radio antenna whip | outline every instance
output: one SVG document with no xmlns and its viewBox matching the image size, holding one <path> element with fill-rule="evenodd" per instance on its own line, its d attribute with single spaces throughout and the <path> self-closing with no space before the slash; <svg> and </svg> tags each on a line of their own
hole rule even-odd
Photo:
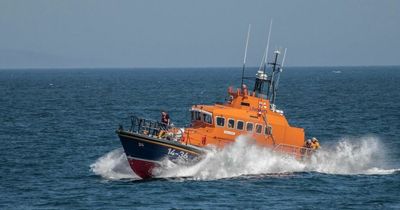
<svg viewBox="0 0 400 210">
<path fill-rule="evenodd" d="M 241 87 L 243 86 L 243 82 L 244 76 L 245 67 L 247 56 L 247 52 L 249 39 L 251 27 L 251 24 L 249 24 L 247 35 L 246 44 L 244 58 L 243 63 L 242 74 Z"/>
<path fill-rule="evenodd" d="M 288 48 L 285 48 L 283 57 L 281 67 L 282 70 L 284 65 L 287 49 Z"/>
<path fill-rule="evenodd" d="M 278 88 L 280 76 L 280 74 L 283 70 L 285 60 L 287 49 L 288 48 L 285 48 L 283 57 L 281 67 L 279 69 L 279 73 L 277 77 L 276 84 L 275 88 L 277 88 L 273 91 L 275 91 L 275 95 L 273 99 L 273 105 L 275 102 L 276 96 L 276 92 Z"/>
<path fill-rule="evenodd" d="M 270 23 L 268 36 L 267 43 L 265 50 L 264 65 L 264 73 L 265 73 L 268 56 L 268 52 L 269 48 L 270 39 L 272 28 L 273 19 L 271 19 Z"/>
<path fill-rule="evenodd" d="M 265 51 L 263 54 L 263 57 L 262 57 L 259 69 L 260 72 L 263 68 L 264 66 L 264 59 L 266 55 L 265 56 Z"/>
</svg>

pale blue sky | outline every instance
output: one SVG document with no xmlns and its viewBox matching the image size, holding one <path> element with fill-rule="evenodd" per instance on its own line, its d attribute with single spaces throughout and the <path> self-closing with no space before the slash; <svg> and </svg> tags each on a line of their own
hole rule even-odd
<svg viewBox="0 0 400 210">
<path fill-rule="evenodd" d="M 0 68 L 13 68 L 127 67 L 182 67 L 241 66 L 248 23 L 253 24 L 248 57 L 248 65 L 257 66 L 261 58 L 266 40 L 268 23 L 272 17 L 274 21 L 271 42 L 271 50 L 276 47 L 288 47 L 287 66 L 337 66 L 360 65 L 400 65 L 400 1 L 376 0 L 290 0 L 271 1 L 263 0 L 234 1 L 230 0 L 204 0 L 200 1 L 180 0 L 108 1 L 94 0 L 80 1 L 66 0 L 62 1 L 44 0 L 30 1 L 0 0 Z"/>
</svg>

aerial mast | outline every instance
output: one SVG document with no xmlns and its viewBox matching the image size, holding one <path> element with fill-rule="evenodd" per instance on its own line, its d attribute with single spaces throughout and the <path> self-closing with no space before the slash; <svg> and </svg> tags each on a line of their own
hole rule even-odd
<svg viewBox="0 0 400 210">
<path fill-rule="evenodd" d="M 242 74 L 241 87 L 243 87 L 244 74 L 246 61 L 247 57 L 247 52 L 249 39 L 251 27 L 251 24 L 249 24 L 248 29 L 246 42 L 245 51 L 243 62 Z"/>
<path fill-rule="evenodd" d="M 274 87 L 275 83 L 274 85 L 275 80 L 274 82 L 275 73 L 277 70 L 277 66 L 279 66 L 278 62 L 277 64 L 279 53 L 280 55 L 280 51 L 279 50 L 275 50 L 274 52 L 275 56 L 274 61 L 273 63 L 267 63 L 271 65 L 272 65 L 272 73 L 270 79 L 270 86 L 269 86 L 267 95 L 268 95 L 270 99 L 272 99 L 274 94 Z"/>
<path fill-rule="evenodd" d="M 280 74 L 283 70 L 283 68 L 285 60 L 287 49 L 288 48 L 285 48 L 282 61 L 281 66 L 280 66 L 276 82 L 276 84 L 274 84 L 273 95 L 272 105 L 273 104 L 275 104 L 276 96 L 276 92 L 278 88 L 280 76 Z"/>
<path fill-rule="evenodd" d="M 267 40 L 267 44 L 265 50 L 264 64 L 264 68 L 263 70 L 265 74 L 267 61 L 268 57 L 268 54 L 270 39 L 272 28 L 273 19 L 271 19 L 270 23 L 268 36 Z"/>
<path fill-rule="evenodd" d="M 262 60 L 260 66 L 260 67 L 256 75 L 256 81 L 254 87 L 254 92 L 255 92 L 259 94 L 263 94 L 264 83 L 268 82 L 269 81 L 267 77 L 266 70 L 266 65 L 268 57 L 268 53 L 270 40 L 272 28 L 272 19 L 271 19 L 269 27 L 267 42 Z"/>
</svg>

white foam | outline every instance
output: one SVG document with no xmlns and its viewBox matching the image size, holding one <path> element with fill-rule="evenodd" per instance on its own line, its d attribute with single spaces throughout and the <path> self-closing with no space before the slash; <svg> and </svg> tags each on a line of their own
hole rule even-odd
<svg viewBox="0 0 400 210">
<path fill-rule="evenodd" d="M 236 142 L 222 149 L 212 148 L 200 162 L 192 166 L 187 166 L 177 165 L 167 160 L 163 162 L 163 166 L 155 171 L 159 177 L 188 177 L 195 180 L 209 180 L 242 176 L 249 175 L 269 174 L 275 176 L 279 174 L 285 175 L 297 172 L 314 172 L 345 175 L 360 174 L 370 175 L 375 174 L 390 174 L 400 171 L 400 169 L 388 169 L 384 167 L 385 158 L 384 151 L 378 138 L 374 137 L 350 138 L 340 140 L 338 144 L 328 148 L 321 142 L 323 147 L 312 157 L 310 161 L 301 161 L 289 156 L 274 152 L 269 149 L 257 146 L 245 137 L 239 136 Z M 118 149 L 110 152 L 97 160 L 91 167 L 93 172 L 107 179 L 115 180 L 122 179 L 139 179 L 131 170 L 122 149 Z"/>
<path fill-rule="evenodd" d="M 332 150 L 322 150 L 317 153 L 309 165 L 310 170 L 311 170 L 323 173 L 336 174 L 386 174 L 395 172 L 398 169 L 383 169 L 385 160 L 385 151 L 379 139 L 375 137 L 364 137 L 357 139 L 348 139 L 350 138 L 342 139 Z"/>
<path fill-rule="evenodd" d="M 313 172 L 348 175 L 349 174 L 390 174 L 400 170 L 400 169 L 384 169 L 382 165 L 384 161 L 384 151 L 380 145 L 379 139 L 372 137 L 365 137 L 358 139 L 343 139 L 335 146 L 332 149 L 324 148 L 319 151 L 312 157 L 310 161 L 301 161 L 286 155 L 273 152 L 268 149 L 259 147 L 253 144 L 244 137 L 239 137 L 235 143 L 221 150 L 213 149 L 206 155 L 205 159 L 193 166 L 188 167 L 171 164 L 166 164 L 163 170 L 162 176 L 167 177 L 192 177 L 197 180 L 208 180 L 233 177 L 244 175 L 269 174 L 284 174 L 298 172 Z"/>
<path fill-rule="evenodd" d="M 128 162 L 125 154 L 122 148 L 120 148 L 111 151 L 96 160 L 96 162 L 90 165 L 91 170 L 96 174 L 101 176 L 106 179 L 112 180 L 129 179 L 140 179 L 131 169 Z"/>
</svg>

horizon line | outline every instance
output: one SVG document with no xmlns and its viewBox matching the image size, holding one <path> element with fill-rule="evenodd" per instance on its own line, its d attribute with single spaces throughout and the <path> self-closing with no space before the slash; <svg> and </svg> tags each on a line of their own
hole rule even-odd
<svg viewBox="0 0 400 210">
<path fill-rule="evenodd" d="M 156 67 L 158 66 L 150 67 L 114 67 L 111 66 L 107 67 L 14 67 L 6 68 L 0 67 L 0 70 L 75 70 L 82 69 L 89 70 L 102 69 L 106 70 L 113 69 L 132 69 L 130 70 L 139 69 L 201 69 L 214 68 L 218 69 L 218 68 L 222 69 L 231 68 L 243 68 L 240 66 L 202 66 L 204 67 L 199 66 L 177 67 Z M 400 64 L 396 64 L 394 65 L 336 65 L 338 66 L 330 65 L 317 65 L 305 66 L 299 65 L 301 66 L 287 66 L 284 68 L 322 68 L 320 67 L 327 68 L 338 68 L 361 67 L 400 67 Z M 259 68 L 259 66 L 249 66 L 245 68 Z"/>
</svg>

